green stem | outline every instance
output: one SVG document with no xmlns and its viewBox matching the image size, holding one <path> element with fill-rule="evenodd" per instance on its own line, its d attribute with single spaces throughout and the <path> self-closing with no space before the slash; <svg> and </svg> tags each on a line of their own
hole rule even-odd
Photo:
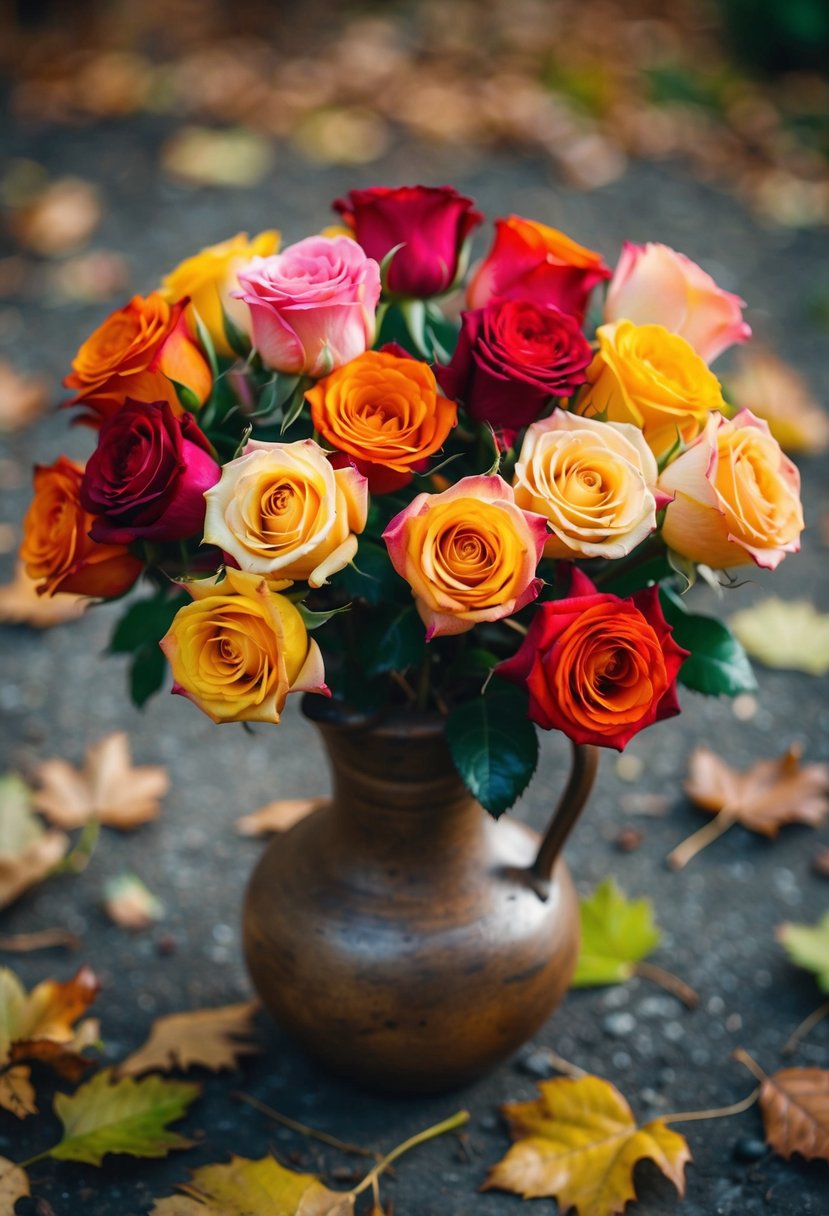
<svg viewBox="0 0 829 1216">
<path fill-rule="evenodd" d="M 377 1178 L 397 1159 L 415 1147 L 448 1132 L 458 1129 L 469 1121 L 469 1111 L 461 1110 L 445 1120 L 414 1135 L 392 1150 L 375 1165 L 360 1183 L 347 1194 L 355 1198 L 373 1185 L 373 1181 Z"/>
<path fill-rule="evenodd" d="M 16 1163 L 18 1168 L 22 1170 L 27 1170 L 33 1165 L 41 1161 L 46 1159 L 51 1155 L 52 1149 L 49 1149 L 37 1154 L 24 1162 Z"/>
</svg>

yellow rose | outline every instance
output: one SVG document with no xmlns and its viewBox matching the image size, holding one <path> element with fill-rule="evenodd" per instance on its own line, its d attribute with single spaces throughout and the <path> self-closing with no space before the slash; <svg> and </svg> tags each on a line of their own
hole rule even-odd
<svg viewBox="0 0 829 1216">
<path fill-rule="evenodd" d="M 183 261 L 162 280 L 161 293 L 171 303 L 188 296 L 190 300 L 186 313 L 191 329 L 195 332 L 193 312 L 197 312 L 210 335 L 217 353 L 231 358 L 234 353 L 225 336 L 223 310 L 244 333 L 250 333 L 250 320 L 247 307 L 229 293 L 239 288 L 237 272 L 246 267 L 254 256 L 268 256 L 279 251 L 280 233 L 268 229 L 249 241 L 246 233 L 240 233 L 224 242 L 204 248 L 197 254 Z"/>
<path fill-rule="evenodd" d="M 287 443 L 249 441 L 240 457 L 223 466 L 221 478 L 205 495 L 207 505 L 203 538 L 232 556 L 242 570 L 282 580 L 302 580 L 317 588 L 352 560 L 357 550 L 357 535 L 365 528 L 368 500 L 365 478 L 351 465 L 335 470 L 321 447 L 311 439 Z"/>
<path fill-rule="evenodd" d="M 656 528 L 656 502 L 653 490 L 657 479 L 657 463 L 638 428 L 624 423 L 604 422 L 555 410 L 551 416 L 530 425 L 525 435 L 514 474 L 515 502 L 523 509 L 545 516 L 551 529 L 543 554 L 549 558 L 596 557 L 615 559 L 625 556 Z"/>
<path fill-rule="evenodd" d="M 685 339 L 656 324 L 640 325 L 624 320 L 598 327 L 599 350 L 587 371 L 587 383 L 573 408 L 576 413 L 589 417 L 600 415 L 608 421 L 632 423 L 642 431 L 649 446 L 657 457 L 669 451 L 679 437 L 687 444 L 699 435 L 711 410 L 726 411 L 719 381 Z"/>
<path fill-rule="evenodd" d="M 278 722 L 288 693 L 302 691 L 329 694 L 325 685 L 322 657 L 315 641 L 309 639 L 300 613 L 287 598 L 270 590 L 264 578 L 228 568 L 221 583 L 211 579 L 185 584 L 194 601 L 179 610 L 160 645 L 170 663 L 174 682 L 173 691 L 187 697 L 215 722 L 246 721 Z"/>
</svg>

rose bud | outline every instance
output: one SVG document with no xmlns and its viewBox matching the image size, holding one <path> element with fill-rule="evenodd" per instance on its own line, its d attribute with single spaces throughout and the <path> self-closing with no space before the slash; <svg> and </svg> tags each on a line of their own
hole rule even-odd
<svg viewBox="0 0 829 1216">
<path fill-rule="evenodd" d="M 96 515 L 91 534 L 95 541 L 128 543 L 137 539 L 167 541 L 179 540 L 201 533 L 205 511 L 204 492 L 218 481 L 222 471 L 213 457 L 210 444 L 189 413 L 177 417 L 167 402 L 144 403 L 129 401 L 101 427 L 97 448 L 87 463 L 80 492 L 84 508 Z"/>
<path fill-rule="evenodd" d="M 460 257 L 469 234 L 483 219 L 482 214 L 474 209 L 474 201 L 460 194 L 452 187 L 429 187 L 417 185 L 393 188 L 377 187 L 351 191 L 346 198 L 336 200 L 332 205 L 341 215 L 368 256 L 379 262 L 398 245 L 386 274 L 386 288 L 392 296 L 426 299 L 447 292 L 458 278 Z"/>
</svg>

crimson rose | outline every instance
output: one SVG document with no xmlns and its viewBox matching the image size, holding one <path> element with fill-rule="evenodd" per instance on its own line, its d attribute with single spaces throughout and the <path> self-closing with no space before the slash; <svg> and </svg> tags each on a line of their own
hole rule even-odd
<svg viewBox="0 0 829 1216">
<path fill-rule="evenodd" d="M 187 538 L 202 531 L 205 512 L 204 492 L 219 480 L 221 469 L 212 456 L 210 444 L 189 413 L 176 418 L 168 402 L 143 403 L 130 400 L 101 426 L 97 448 L 86 464 L 80 497 L 84 508 L 97 516 L 90 533 L 94 541 L 106 543 L 128 543 L 137 539 L 169 541 Z"/>
<path fill-rule="evenodd" d="M 387 274 L 387 288 L 392 295 L 424 299 L 446 292 L 457 279 L 460 254 L 467 236 L 484 218 L 475 208 L 473 200 L 460 194 L 453 187 L 404 186 L 395 188 L 376 187 L 351 191 L 346 198 L 336 200 L 333 205 L 354 232 L 355 238 L 369 256 L 380 262 L 396 246 L 401 246 L 393 256 Z"/>
</svg>

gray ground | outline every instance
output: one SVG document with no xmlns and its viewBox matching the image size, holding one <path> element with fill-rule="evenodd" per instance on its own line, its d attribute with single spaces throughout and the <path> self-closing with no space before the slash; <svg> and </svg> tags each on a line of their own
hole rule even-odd
<svg viewBox="0 0 829 1216">
<path fill-rule="evenodd" d="M 102 1169 L 47 1162 L 32 1168 L 33 1189 L 60 1215 L 144 1213 L 198 1164 L 275 1150 L 311 1169 L 330 1169 L 344 1160 L 277 1127 L 228 1096 L 239 1087 L 294 1117 L 353 1141 L 388 1147 L 465 1104 L 473 1112 L 466 1154 L 451 1137 L 420 1149 L 383 1188 L 399 1216 L 505 1216 L 522 1211 L 521 1199 L 476 1190 L 509 1143 L 497 1112 L 501 1102 L 532 1097 L 542 1044 L 619 1085 L 639 1114 L 721 1106 L 748 1094 L 753 1081 L 729 1056 L 741 1044 L 770 1072 L 783 1064 L 780 1047 L 793 1027 L 822 999 L 811 977 L 789 965 L 772 934 L 782 920 L 815 921 L 827 905 L 827 884 L 810 869 L 819 834 L 791 827 L 773 844 L 736 828 L 678 875 L 663 865 L 668 850 L 703 821 L 679 793 L 687 756 L 697 743 L 711 743 L 739 766 L 801 740 L 808 759 L 827 759 L 825 680 L 761 670 L 761 708 L 752 721 L 739 722 L 729 706 L 685 693 L 683 716 L 645 733 L 628 748 L 644 765 L 636 786 L 620 780 L 612 753 L 605 756 L 597 791 L 570 844 L 567 857 L 582 892 L 611 872 L 627 892 L 652 898 L 665 937 L 654 958 L 698 988 L 702 1004 L 693 1013 L 644 980 L 611 989 L 573 992 L 525 1053 L 464 1093 L 425 1100 L 384 1100 L 324 1076 L 262 1018 L 265 1052 L 233 1077 L 205 1078 L 205 1096 L 182 1128 L 204 1137 L 198 1148 L 154 1163 L 110 1158 Z M 277 731 L 214 727 L 189 704 L 161 695 L 143 715 L 128 706 L 121 662 L 102 657 L 114 614 L 104 608 L 77 624 L 42 634 L 3 629 L 2 765 L 26 770 L 35 759 L 56 755 L 79 761 L 86 746 L 117 726 L 128 730 L 138 762 L 168 764 L 174 781 L 161 821 L 129 837 L 107 832 L 87 873 L 53 880 L 2 915 L 3 933 L 66 925 L 83 938 L 77 959 L 56 952 L 4 957 L 30 985 L 47 975 L 66 976 L 87 959 L 105 981 L 99 1004 L 109 1060 L 137 1047 L 158 1014 L 236 1001 L 250 992 L 237 943 L 242 890 L 261 846 L 234 835 L 233 818 L 275 797 L 324 793 L 325 779 L 316 738 L 294 712 Z M 284 150 L 270 179 L 256 191 L 187 190 L 160 179 L 155 165 L 167 123 L 144 120 L 87 129 L 33 132 L 5 130 L 5 151 L 99 183 L 107 203 L 97 245 L 126 251 L 142 292 L 187 252 L 239 230 L 278 226 L 290 241 L 330 221 L 326 203 L 352 185 L 413 180 L 450 181 L 474 195 L 490 216 L 515 211 L 557 224 L 614 261 L 621 239 L 659 239 L 684 250 L 751 302 L 751 323 L 825 390 L 825 335 L 810 318 L 809 300 L 829 287 L 827 234 L 762 228 L 727 197 L 689 179 L 680 166 L 634 166 L 624 180 L 589 195 L 564 191 L 539 161 L 441 154 L 407 145 L 368 170 L 319 169 Z M 825 1166 L 783 1161 L 764 1151 L 758 1110 L 729 1119 L 684 1126 L 693 1154 L 683 1211 L 690 1216 L 829 1214 L 829 1175 Z M 35 297 L 0 310 L 0 354 L 58 377 L 105 308 L 47 308 Z M 801 556 L 788 558 L 772 585 L 784 597 L 808 596 L 829 609 L 829 582 L 817 522 L 826 505 L 825 464 L 802 461 L 809 529 Z M 0 520 L 18 522 L 28 501 L 27 469 L 34 460 L 49 462 L 63 449 L 82 456 L 88 439 L 61 415 L 3 443 L 3 456 L 21 469 L 19 483 L 2 489 Z M 98 906 L 104 880 L 124 866 L 136 871 L 163 900 L 168 912 L 159 932 L 133 937 L 109 924 Z M 540 827 L 559 783 L 566 748 L 554 737 L 544 741 L 542 769 L 517 812 Z M 56 1141 L 58 1124 L 49 1116 L 20 1123 L 0 1112 L 0 1154 L 20 1160 Z M 660 1216 L 680 1208 L 670 1185 L 648 1164 L 636 1170 L 640 1200 L 630 1211 Z M 668 796 L 671 808 L 663 818 L 632 820 L 620 810 L 620 797 L 633 790 Z M 794 1063 L 827 1066 L 828 1022 L 803 1043 Z M 613 844 L 619 830 L 632 823 L 646 834 L 639 851 L 624 855 Z M 726 598 L 728 611 L 771 589 L 750 576 L 750 583 Z"/>
</svg>

